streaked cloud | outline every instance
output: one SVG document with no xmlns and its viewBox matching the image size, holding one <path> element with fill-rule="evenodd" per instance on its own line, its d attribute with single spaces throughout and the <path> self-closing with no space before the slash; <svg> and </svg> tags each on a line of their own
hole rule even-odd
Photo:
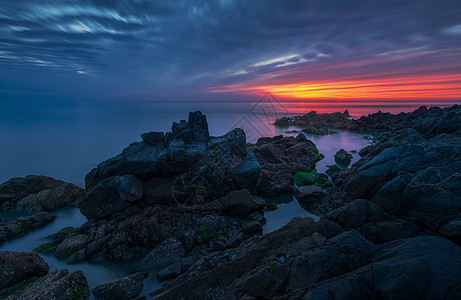
<svg viewBox="0 0 461 300">
<path fill-rule="evenodd" d="M 83 0 L 79 1 L 58 0 L 3 0 L 0 9 L 0 87 L 40 88 L 57 97 L 104 98 L 124 97 L 132 99 L 197 98 L 208 96 L 219 87 L 231 94 L 231 90 L 248 91 L 248 87 L 271 87 L 302 83 L 346 82 L 379 78 L 410 78 L 414 75 L 441 76 L 461 73 L 460 50 L 461 46 L 459 18 L 461 14 L 461 2 L 457 0 L 379 1 L 343 0 L 280 1 L 276 0 L 253 1 L 239 0 L 203 1 L 194 0 L 162 1 Z M 9 98 L 13 94 L 0 95 Z M 64 88 L 56 89 L 57 83 Z M 29 81 L 23 78 L 38 78 Z"/>
</svg>

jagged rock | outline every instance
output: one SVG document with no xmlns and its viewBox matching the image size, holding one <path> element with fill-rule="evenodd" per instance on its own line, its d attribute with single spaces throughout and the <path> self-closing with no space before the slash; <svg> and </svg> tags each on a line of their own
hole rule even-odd
<svg viewBox="0 0 461 300">
<path fill-rule="evenodd" d="M 253 188 L 259 175 L 258 165 L 252 153 L 246 150 L 246 140 L 244 131 L 238 128 L 221 137 L 209 137 L 206 117 L 199 112 L 189 113 L 189 120 L 173 124 L 172 131 L 164 136 L 163 143 L 159 142 L 161 135 L 153 133 L 149 133 L 143 136 L 144 141 L 140 143 L 133 143 L 119 155 L 100 164 L 86 176 L 86 185 L 88 190 L 103 180 L 114 176 L 127 175 L 133 175 L 143 182 L 160 178 L 173 178 L 178 182 L 182 184 L 185 189 L 199 186 L 208 190 L 206 198 L 216 195 L 225 195 L 237 186 L 241 188 Z M 148 194 L 151 203 L 156 202 L 155 194 Z M 158 202 L 164 200 L 162 195 Z M 191 197 L 191 193 L 183 197 Z"/>
<path fill-rule="evenodd" d="M 185 257 L 181 259 L 181 270 L 184 272 L 188 270 L 191 266 L 199 260 L 202 256 L 198 254 L 192 254 L 192 255 Z"/>
<path fill-rule="evenodd" d="M 43 259 L 37 254 L 29 252 L 0 251 L 0 291 L 5 288 L 10 287 L 23 281 L 30 278 L 45 276 L 48 273 L 49 267 Z"/>
<path fill-rule="evenodd" d="M 99 299 L 109 300 L 118 299 L 122 300 L 129 299 L 136 297 L 141 291 L 143 287 L 143 274 L 139 272 L 134 274 L 110 281 L 95 288 L 93 291 L 94 296 Z"/>
<path fill-rule="evenodd" d="M 238 128 L 220 137 L 209 137 L 206 117 L 199 112 L 189 113 L 189 120 L 173 124 L 172 132 L 164 135 L 161 143 L 162 134 L 156 133 L 148 133 L 143 135 L 143 142 L 132 144 L 119 155 L 100 164 L 86 176 L 86 183 L 89 193 L 80 204 L 83 209 L 84 214 L 87 213 L 90 219 L 106 217 L 107 207 L 101 203 L 95 202 L 99 209 L 94 210 L 93 192 L 92 188 L 98 184 L 100 190 L 102 186 L 108 186 L 107 180 L 115 176 L 132 175 L 143 183 L 143 203 L 148 205 L 165 204 L 180 204 L 193 205 L 209 201 L 226 194 L 235 189 L 249 189 L 253 191 L 259 176 L 260 166 L 252 151 L 246 148 L 246 139 L 244 131 Z M 123 205 L 115 205 L 115 210 L 121 211 L 126 209 L 129 203 L 124 200 Z M 115 201 L 109 197 L 101 197 L 113 205 Z M 91 215 L 91 211 L 97 211 L 98 215 Z M 120 218 L 127 218 L 126 214 Z"/>
</svg>

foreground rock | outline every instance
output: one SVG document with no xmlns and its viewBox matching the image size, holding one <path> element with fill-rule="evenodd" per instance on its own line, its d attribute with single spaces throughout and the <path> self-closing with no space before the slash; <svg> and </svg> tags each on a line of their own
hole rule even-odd
<svg viewBox="0 0 461 300">
<path fill-rule="evenodd" d="M 455 132 L 439 134 L 429 137 L 426 132 L 407 129 L 397 136 L 384 143 L 377 144 L 357 163 L 343 175 L 342 189 L 356 198 L 364 198 L 372 201 L 381 207 L 389 214 L 420 224 L 429 230 L 437 232 L 457 241 L 461 241 L 461 234 L 460 227 L 456 225 L 461 219 L 461 157 L 461 129 Z M 452 118 L 461 121 L 461 106 L 451 110 Z M 447 125 L 438 124 L 443 127 Z"/>
<path fill-rule="evenodd" d="M 259 299 L 277 298 L 282 299 L 341 299 L 372 298 L 379 294 L 391 298 L 410 298 L 415 297 L 423 299 L 440 298 L 456 298 L 461 296 L 461 291 L 456 288 L 461 282 L 461 248 L 446 239 L 429 236 L 421 236 L 396 240 L 380 245 L 374 244 L 355 231 L 345 231 L 335 223 L 325 220 L 316 223 L 308 218 L 294 220 L 279 230 L 269 234 L 249 240 L 237 248 L 221 253 L 216 253 L 204 258 L 191 267 L 189 271 L 165 287 L 154 299 L 197 299 L 201 298 L 218 299 L 225 295 L 227 299 L 240 299 L 252 297 Z M 420 278 L 422 273 L 426 274 L 425 279 Z"/>
<path fill-rule="evenodd" d="M 210 137 L 205 116 L 199 112 L 189 113 L 189 120 L 173 124 L 171 132 L 165 134 L 152 132 L 142 135 L 143 141 L 132 144 L 119 155 L 102 163 L 86 176 L 87 193 L 79 204 L 79 209 L 90 220 L 81 227 L 56 235 L 54 240 L 36 250 L 64 258 L 71 262 L 83 260 L 100 261 L 107 259 L 118 261 L 128 261 L 145 256 L 145 261 L 155 261 L 139 266 L 139 270 L 152 272 L 183 259 L 186 252 L 205 255 L 217 249 L 224 249 L 238 245 L 242 241 L 262 232 L 257 227 L 264 223 L 263 211 L 266 203 L 253 195 L 260 172 L 260 165 L 251 149 L 247 149 L 245 134 L 242 129 L 236 129 L 221 137 Z M 172 254 L 176 260 L 161 266 L 156 262 L 157 251 L 163 259 L 163 245 L 172 240 L 182 250 Z M 250 230 L 243 225 L 252 222 L 258 223 Z"/>
<path fill-rule="evenodd" d="M 49 267 L 41 257 L 34 253 L 5 251 L 0 251 L 0 297 L 11 299 L 21 299 L 25 300 L 32 299 L 87 299 L 89 295 L 89 290 L 86 278 L 81 271 L 77 271 L 70 273 L 66 270 L 58 269 L 48 274 Z"/>
</svg>

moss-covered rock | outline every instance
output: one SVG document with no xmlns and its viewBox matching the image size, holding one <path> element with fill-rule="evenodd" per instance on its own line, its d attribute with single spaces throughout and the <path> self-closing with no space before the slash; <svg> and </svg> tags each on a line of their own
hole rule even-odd
<svg viewBox="0 0 461 300">
<path fill-rule="evenodd" d="M 345 149 L 341 149 L 337 152 L 336 152 L 335 156 L 334 156 L 336 164 L 340 167 L 342 168 L 346 168 L 350 165 L 352 157 L 352 155 L 344 150 Z"/>
<path fill-rule="evenodd" d="M 36 277 L 31 277 L 33 278 L 29 278 L 14 286 L 8 289 L 6 293 L 0 296 L 0 299 L 7 299 L 12 296 L 17 295 L 18 295 L 24 291 L 27 287 L 38 280 L 38 278 Z"/>
<path fill-rule="evenodd" d="M 315 183 L 315 174 L 299 171 L 294 175 L 294 182 L 299 186 L 311 185 Z"/>
<path fill-rule="evenodd" d="M 329 168 L 326 171 L 326 175 L 327 173 L 330 177 L 331 176 L 337 172 L 341 170 L 341 169 L 338 165 L 334 164 L 335 165 L 326 166 Z"/>
<path fill-rule="evenodd" d="M 207 242 L 213 238 L 215 234 L 215 232 L 210 232 L 206 227 L 201 233 L 199 237 L 199 242 L 205 243 L 206 242 Z"/>
<path fill-rule="evenodd" d="M 79 250 L 74 252 L 69 256 L 68 256 L 66 260 L 67 264 L 73 264 L 77 262 L 79 262 L 85 260 L 86 256 L 85 249 L 81 249 Z"/>
<path fill-rule="evenodd" d="M 316 181 L 315 185 L 321 187 L 332 187 L 333 185 L 333 183 L 329 180 L 327 175 L 325 174 L 320 174 L 316 177 Z"/>
<path fill-rule="evenodd" d="M 48 255 L 52 253 L 56 250 L 57 245 L 58 244 L 54 242 L 50 242 L 41 245 L 33 249 L 33 251 L 39 253 L 43 254 Z"/>
<path fill-rule="evenodd" d="M 315 155 L 316 161 L 319 161 L 321 160 L 325 157 L 322 153 L 321 154 L 317 148 L 311 148 L 311 153 Z"/>
<path fill-rule="evenodd" d="M 274 211 L 278 209 L 276 208 L 278 208 L 276 203 L 270 202 L 271 203 L 267 203 L 265 209 L 265 211 Z"/>
</svg>

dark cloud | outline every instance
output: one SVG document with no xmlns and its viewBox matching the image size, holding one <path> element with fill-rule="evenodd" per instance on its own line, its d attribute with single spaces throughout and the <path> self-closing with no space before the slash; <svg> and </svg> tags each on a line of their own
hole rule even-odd
<svg viewBox="0 0 461 300">
<path fill-rule="evenodd" d="M 378 77 L 387 74 L 414 74 L 424 72 L 428 74 L 457 73 L 461 72 L 461 2 L 448 0 L 383 1 L 337 0 L 282 1 L 274 0 L 256 1 L 238 0 L 202 1 L 180 0 L 150 1 L 146 0 L 116 1 L 86 0 L 76 1 L 22 0 L 3 0 L 0 11 L 0 97 L 15 96 L 14 89 L 39 88 L 53 96 L 90 98 L 125 97 L 144 99 L 172 96 L 180 98 L 203 94 L 210 87 L 246 83 L 265 84 L 359 76 Z M 56 82 L 60 83 L 63 88 L 56 88 Z"/>
</svg>

